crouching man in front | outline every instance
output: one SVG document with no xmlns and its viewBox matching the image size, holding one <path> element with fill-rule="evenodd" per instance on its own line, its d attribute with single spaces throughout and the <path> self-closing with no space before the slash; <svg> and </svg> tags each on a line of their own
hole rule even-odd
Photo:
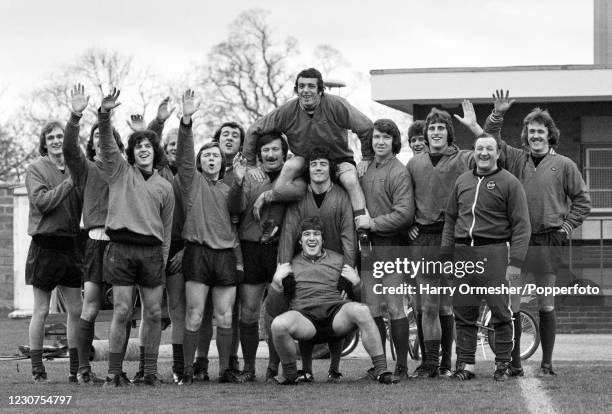
<svg viewBox="0 0 612 414">
<path fill-rule="evenodd" d="M 276 382 L 283 385 L 295 384 L 298 377 L 297 373 L 295 340 L 325 342 L 332 338 L 341 338 L 356 328 L 360 330 L 363 345 L 373 361 L 376 377 L 380 383 L 396 383 L 398 379 L 388 370 L 379 332 L 367 306 L 362 304 L 343 299 L 344 293 L 350 298 L 356 298 L 360 285 L 360 278 L 354 269 L 347 265 L 343 265 L 343 256 L 330 250 L 323 249 L 322 226 L 317 216 L 302 220 L 300 245 L 303 251 L 294 257 L 290 265 L 279 265 L 272 281 L 270 295 L 284 294 L 290 300 L 290 310 L 276 317 L 272 323 L 272 332 L 274 343 L 281 360 L 283 375 L 275 378 Z"/>
</svg>

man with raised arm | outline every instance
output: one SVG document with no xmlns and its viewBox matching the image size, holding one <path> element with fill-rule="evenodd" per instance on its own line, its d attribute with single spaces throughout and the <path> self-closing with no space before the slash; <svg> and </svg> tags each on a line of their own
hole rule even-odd
<svg viewBox="0 0 612 414">
<path fill-rule="evenodd" d="M 501 136 L 504 115 L 515 101 L 509 98 L 509 91 L 498 90 L 494 96 L 494 109 L 487 119 L 483 129 L 497 138 L 501 153 L 500 158 L 505 168 L 519 179 L 526 192 L 532 231 L 529 247 L 523 270 L 534 279 L 537 287 L 554 287 L 559 266 L 562 261 L 563 249 L 575 228 L 579 227 L 590 213 L 591 203 L 587 187 L 577 166 L 572 160 L 555 152 L 554 148 L 559 144 L 560 133 L 548 111 L 536 108 L 524 118 L 521 136 L 522 148 L 513 148 Z M 556 334 L 556 320 L 554 306 L 554 295 L 538 295 L 538 302 L 540 321 L 539 328 L 542 347 L 542 359 L 538 376 L 544 378 L 556 375 L 552 365 L 552 356 Z M 520 363 L 520 296 L 516 296 L 512 299 L 515 324 L 515 348 L 512 355 L 512 363 L 509 368 L 510 375 L 523 376 L 523 370 Z M 473 132 L 479 133 L 475 120 Z"/>
<path fill-rule="evenodd" d="M 213 141 L 218 142 L 220 149 L 224 155 L 225 160 L 223 181 L 230 187 L 234 179 L 234 171 L 233 160 L 242 148 L 245 135 L 245 131 L 241 125 L 233 121 L 223 122 L 213 135 Z M 200 329 L 196 358 L 193 365 L 194 371 L 194 380 L 208 380 L 208 355 L 213 333 L 213 307 L 211 293 L 209 292 Z M 230 358 L 230 369 L 236 374 L 240 374 L 239 363 L 237 353 L 240 342 L 239 333 L 239 298 L 237 295 L 234 307 L 232 319 L 232 344 Z M 237 238 L 237 243 L 234 249 L 237 261 L 237 269 L 240 277 L 244 269 L 241 247 Z M 232 229 L 237 232 L 238 216 L 232 215 Z"/>
<path fill-rule="evenodd" d="M 409 324 L 403 305 L 403 295 L 385 293 L 381 294 L 374 293 L 374 279 L 369 265 L 374 261 L 393 261 L 400 253 L 398 247 L 408 245 L 408 229 L 414 219 L 414 198 L 412 190 L 412 184 L 405 167 L 396 157 L 401 147 L 401 136 L 397 125 L 390 119 L 380 119 L 375 121 L 372 142 L 375 158 L 361 179 L 361 184 L 366 200 L 366 204 L 371 218 L 358 224 L 358 228 L 369 230 L 374 254 L 369 258 L 363 276 L 365 301 L 368 305 L 381 334 L 381 339 L 386 337 L 386 328 L 382 320 L 383 304 L 389 314 L 391 322 L 391 334 L 397 356 L 396 368 L 394 374 L 401 379 L 406 378 L 408 373 L 407 360 L 409 341 Z M 397 273 L 385 275 L 380 281 L 386 287 L 401 287 L 405 278 Z"/>
<path fill-rule="evenodd" d="M 321 73 L 313 67 L 302 71 L 297 75 L 294 87 L 294 91 L 298 96 L 255 122 L 248 130 L 245 138 L 244 153 L 249 166 L 254 167 L 256 163 L 256 149 L 258 137 L 273 132 L 286 134 L 290 150 L 296 155 L 286 162 L 269 201 L 285 201 L 285 188 L 302 175 L 305 165 L 305 157 L 313 147 L 326 147 L 337 168 L 335 172 L 340 182 L 349 195 L 355 218 L 367 218 L 365 199 L 358 180 L 358 173 L 362 176 L 373 157 L 371 146 L 372 122 L 363 114 L 341 97 L 324 93 L 324 85 Z M 348 145 L 348 129 L 357 134 L 361 142 L 362 160 L 356 169 L 353 154 Z M 260 171 L 252 169 L 252 173 L 260 179 L 264 178 Z M 359 235 L 367 245 L 367 233 L 363 232 Z"/>
<path fill-rule="evenodd" d="M 28 252 L 25 272 L 26 284 L 32 285 L 34 298 L 32 316 L 29 327 L 30 354 L 32 366 L 32 374 L 34 382 L 47 382 L 47 375 L 42 359 L 45 320 L 49 312 L 50 299 L 53 289 L 58 287 L 64 298 L 67 306 L 67 336 L 70 361 L 68 382 L 77 382 L 77 374 L 79 363 L 77 343 L 79 320 L 82 305 L 81 292 L 81 256 L 77 246 L 77 238 L 82 205 L 82 191 L 74 182 L 70 172 L 66 168 L 62 147 L 64 138 L 64 127 L 58 122 L 50 122 L 42 128 L 38 148 L 40 156 L 28 166 L 25 181 L 29 202 L 28 233 L 32 238 Z"/>
<path fill-rule="evenodd" d="M 108 245 L 109 239 L 104 230 L 105 223 L 107 218 L 109 188 L 103 172 L 100 150 L 100 133 L 97 123 L 92 127 L 89 139 L 87 143 L 87 156 L 81 151 L 79 143 L 80 120 L 83 112 L 87 107 L 89 99 L 85 94 L 83 85 L 77 84 L 71 89 L 71 116 L 66 126 L 63 147 L 64 158 L 68 167 L 78 186 L 83 192 L 83 225 L 88 234 L 85 248 L 83 273 L 84 287 L 83 292 L 84 300 L 79 323 L 77 340 L 79 357 L 79 367 L 77 377 L 79 384 L 93 385 L 97 378 L 91 371 L 89 359 L 91 347 L 94 335 L 95 321 L 102 302 L 103 293 L 103 284 L 105 277 L 103 266 L 104 251 Z M 123 153 L 123 145 L 117 131 L 113 129 L 112 133 L 119 150 Z"/>
<path fill-rule="evenodd" d="M 228 205 L 229 187 L 222 181 L 224 170 L 224 156 L 216 142 L 210 142 L 202 146 L 196 155 L 194 151 L 192 128 L 192 116 L 198 109 L 192 90 L 187 90 L 182 97 L 182 113 L 177 154 L 179 184 L 185 212 L 185 222 L 182 235 L 185 242 L 185 251 L 183 257 L 183 273 L 186 283 L 185 289 L 186 298 L 185 332 L 183 344 L 185 364 L 183 377 L 179 385 L 191 385 L 193 381 L 193 363 L 202 317 L 209 290 L 212 290 L 213 309 L 217 325 L 216 341 L 219 354 L 219 383 L 239 382 L 237 375 L 228 367 L 232 340 L 232 311 L 235 299 L 238 280 L 236 268 L 236 260 L 233 250 L 236 241 L 235 234 L 232 230 Z"/>
<path fill-rule="evenodd" d="M 348 301 L 342 298 L 341 290 L 353 297 L 360 284 L 360 279 L 354 268 L 345 264 L 343 256 L 330 250 L 323 249 L 323 227 L 318 217 L 309 217 L 300 223 L 300 243 L 302 251 L 292 259 L 291 264 L 279 265 L 271 286 L 271 295 L 283 294 L 290 299 L 290 310 L 276 317 L 272 323 L 272 335 L 282 363 L 283 375 L 276 378 L 276 382 L 283 385 L 296 384 L 298 376 L 295 353 L 295 340 L 312 341 L 318 338 L 326 340 L 333 338 L 341 338 L 357 327 L 360 331 L 363 345 L 372 359 L 375 379 L 384 384 L 396 383 L 397 379 L 387 370 L 386 359 L 376 325 L 366 305 Z M 294 279 L 293 287 L 285 281 L 291 274 Z"/>
<path fill-rule="evenodd" d="M 442 261 L 454 259 L 454 263 L 481 263 L 484 269 L 467 275 L 456 274 L 452 282 L 454 286 L 484 287 L 490 289 L 501 289 L 507 286 L 507 281 L 518 280 L 527 248 L 530 231 L 525 193 L 519 181 L 511 174 L 497 165 L 500 150 L 493 136 L 483 134 L 476 140 L 474 152 L 476 165 L 472 171 L 467 171 L 460 175 L 454 185 L 448 201 L 442 238 Z M 468 293 L 455 293 L 453 303 L 454 310 L 459 317 L 456 322 L 456 369 L 451 378 L 459 380 L 469 380 L 475 377 L 474 372 L 478 328 L 476 323 L 482 299 L 486 301 L 491 310 L 495 339 L 494 347 L 496 368 L 493 376 L 495 381 L 505 381 L 512 348 L 512 315 L 509 306 L 509 295 L 503 292 L 497 293 L 476 294 Z"/>
<path fill-rule="evenodd" d="M 122 377 L 123 347 L 125 339 L 125 327 L 131 317 L 134 288 L 138 284 L 143 308 L 142 328 L 142 341 L 145 345 L 145 360 L 143 384 L 153 386 L 161 384 L 157 374 L 157 360 L 161 329 L 161 305 L 165 278 L 164 269 L 168 258 L 171 236 L 174 197 L 171 184 L 159 175 L 153 167 L 164 153 L 156 133 L 147 130 L 131 133 L 126 151 L 127 161 L 123 158 L 113 137 L 110 118 L 112 110 L 118 106 L 119 91 L 115 89 L 104 98 L 98 113 L 102 167 L 109 185 L 109 199 L 106 229 L 110 242 L 105 252 L 104 265 L 113 286 L 113 298 L 114 308 L 109 339 L 109 375 L 106 379 L 105 387 L 119 387 L 127 385 Z"/>
</svg>

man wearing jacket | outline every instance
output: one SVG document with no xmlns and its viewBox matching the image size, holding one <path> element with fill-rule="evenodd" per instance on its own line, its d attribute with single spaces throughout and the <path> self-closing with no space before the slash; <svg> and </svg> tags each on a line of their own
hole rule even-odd
<svg viewBox="0 0 612 414">
<path fill-rule="evenodd" d="M 498 167 L 499 149 L 493 136 L 483 135 L 476 140 L 474 154 L 476 165 L 473 171 L 468 171 L 459 176 L 449 197 L 442 239 L 442 259 L 449 259 L 454 246 L 454 263 L 482 263 L 483 272 L 476 271 L 465 275 L 455 272 L 454 286 L 464 285 L 492 288 L 501 288 L 507 285 L 507 281 L 518 279 L 527 249 L 530 231 L 526 198 L 520 182 L 510 173 Z M 455 312 L 462 317 L 456 320 L 456 352 L 457 356 L 456 369 L 452 377 L 458 380 L 469 380 L 473 378 L 477 340 L 477 327 L 474 323 L 478 316 L 481 298 L 485 299 L 491 310 L 495 334 L 496 369 L 494 375 L 495 381 L 502 381 L 506 378 L 512 347 L 512 315 L 509 305 L 509 295 L 503 292 L 480 294 L 464 293 L 455 293 L 453 304 Z M 510 246 L 508 255 L 508 241 Z"/>
</svg>

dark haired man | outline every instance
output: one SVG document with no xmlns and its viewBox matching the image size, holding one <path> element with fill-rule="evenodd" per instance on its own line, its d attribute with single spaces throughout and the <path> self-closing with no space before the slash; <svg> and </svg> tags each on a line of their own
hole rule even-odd
<svg viewBox="0 0 612 414">
<path fill-rule="evenodd" d="M 271 189 L 281 170 L 288 152 L 287 142 L 277 133 L 270 133 L 259 138 L 257 148 L 258 157 L 262 169 L 268 178 L 261 183 L 246 173 L 246 160 L 241 157 L 234 158 L 234 179 L 231 185 L 229 201 L 231 213 L 239 215 L 238 234 L 244 260 L 244 276 L 239 285 L 238 293 L 240 304 L 240 339 L 244 361 L 244 368 L 240 378 L 244 382 L 255 381 L 255 360 L 259 339 L 259 323 L 260 307 L 266 286 L 270 283 L 276 269 L 278 249 L 278 240 L 266 244 L 259 242 L 264 231 L 263 225 L 270 214 L 270 207 L 265 207 L 260 214 L 261 220 L 256 220 L 254 213 L 254 204 L 261 194 Z M 296 198 L 301 197 L 301 191 L 296 194 Z M 275 351 L 270 346 L 270 354 Z"/>
<path fill-rule="evenodd" d="M 26 188 L 28 193 L 29 205 L 28 233 L 32 238 L 28 253 L 25 272 L 27 284 L 33 287 L 34 307 L 29 327 L 29 337 L 33 380 L 37 382 L 46 382 L 47 376 L 42 359 L 45 320 L 49 312 L 51 293 L 57 286 L 66 300 L 67 310 L 67 334 L 70 362 L 68 382 L 77 382 L 78 358 L 77 343 L 79 320 L 82 304 L 80 288 L 81 284 L 81 257 L 76 244 L 82 205 L 82 192 L 74 183 L 71 173 L 66 170 L 62 146 L 64 138 L 64 127 L 58 122 L 50 122 L 42 129 L 39 142 L 39 157 L 28 166 L 26 174 Z"/>
<path fill-rule="evenodd" d="M 272 323 L 272 335 L 282 363 L 283 375 L 276 378 L 276 382 L 283 385 L 297 384 L 298 374 L 295 359 L 295 340 L 310 341 L 320 339 L 341 338 L 356 328 L 360 330 L 362 342 L 374 365 L 374 376 L 379 382 L 387 384 L 397 382 L 396 378 L 387 370 L 386 359 L 375 323 L 367 306 L 342 299 L 341 290 L 347 291 L 353 297 L 360 284 L 360 279 L 354 268 L 346 264 L 342 255 L 330 250 L 323 249 L 323 235 L 325 230 L 317 217 L 304 219 L 300 224 L 300 244 L 303 251 L 292 259 L 291 264 L 279 265 L 271 285 L 272 295 L 281 293 L 290 298 L 290 310 L 276 317 Z M 285 290 L 290 286 L 284 280 L 292 274 L 295 281 L 293 292 Z"/>
<path fill-rule="evenodd" d="M 424 152 L 427 152 L 428 148 L 428 143 L 425 137 L 424 128 L 425 130 L 425 121 L 421 120 L 415 120 L 411 125 L 408 130 L 408 138 L 410 147 L 414 155 L 417 155 Z"/>
<path fill-rule="evenodd" d="M 138 131 L 129 136 L 125 162 L 113 137 L 110 117 L 112 110 L 118 106 L 119 91 L 115 90 L 103 99 L 98 114 L 100 134 L 100 150 L 103 170 L 109 183 L 109 200 L 106 224 L 106 232 L 110 239 L 104 258 L 104 267 L 113 286 L 113 298 L 114 308 L 109 339 L 109 375 L 106 380 L 105 387 L 118 387 L 127 385 L 122 375 L 123 347 L 125 339 L 125 327 L 131 315 L 134 287 L 138 284 L 143 310 L 141 342 L 145 344 L 144 384 L 155 386 L 160 384 L 157 374 L 157 360 L 161 329 L 161 305 L 164 281 L 164 270 L 170 247 L 174 197 L 171 184 L 157 173 L 154 167 L 164 153 L 156 133 L 151 131 Z"/>
<path fill-rule="evenodd" d="M 524 268 L 525 273 L 533 277 L 538 287 L 554 287 L 559 264 L 562 260 L 563 248 L 575 228 L 579 227 L 590 212 L 591 202 L 586 185 L 578 168 L 572 160 L 553 151 L 558 144 L 560 133 L 548 111 L 536 108 L 524 118 L 521 136 L 522 148 L 515 148 L 507 144 L 501 136 L 504 115 L 515 101 L 509 99 L 509 91 L 498 90 L 494 96 L 494 109 L 485 124 L 485 130 L 497 138 L 504 166 L 521 181 L 526 193 L 532 232 Z M 542 360 L 538 376 L 543 377 L 557 376 L 552 367 L 552 356 L 556 334 L 556 324 L 554 306 L 554 295 L 538 295 L 538 302 L 540 321 L 539 328 L 542 347 Z M 515 296 L 512 301 L 515 325 L 515 348 L 512 354 L 512 363 L 509 368 L 509 374 L 513 376 L 523 376 L 523 370 L 520 363 L 520 296 Z M 474 133 L 479 133 L 479 127 L 472 129 Z"/>
<path fill-rule="evenodd" d="M 397 247 L 407 245 L 407 231 L 414 218 L 414 197 L 412 191 L 412 184 L 405 167 L 396 157 L 401 147 L 401 137 L 397 125 L 390 119 L 380 119 L 374 122 L 372 145 L 375 156 L 373 161 L 361 179 L 361 185 L 365 195 L 367 208 L 371 218 L 358 224 L 358 228 L 369 231 L 373 249 L 373 256 L 367 261 L 368 265 L 374 260 L 394 260 L 399 252 Z M 367 271 L 363 278 L 365 302 L 369 307 L 378 327 L 384 348 L 386 336 L 386 329 L 382 315 L 384 303 L 391 319 L 391 334 L 397 353 L 397 362 L 395 373 L 400 379 L 407 377 L 407 359 L 409 340 L 409 324 L 403 305 L 403 296 L 395 294 L 374 294 L 374 280 L 372 274 Z M 395 274 L 386 274 L 381 281 L 385 287 L 400 287 L 404 281 L 403 275 Z"/>
<path fill-rule="evenodd" d="M 345 264 L 352 267 L 356 266 L 356 249 L 355 230 L 350 201 L 346 191 L 339 186 L 334 184 L 332 178 L 335 171 L 335 165 L 327 148 L 315 147 L 307 154 L 306 159 L 308 170 L 307 180 L 309 185 L 305 197 L 289 206 L 286 211 L 281 233 L 279 245 L 278 263 L 283 264 L 289 263 L 294 255 L 299 238 L 301 221 L 307 217 L 318 216 L 324 229 L 324 241 L 328 249 L 343 255 Z M 330 344 L 331 360 L 328 380 L 334 381 L 340 378 L 339 367 L 341 341 L 335 341 Z M 307 348 L 308 344 L 304 344 L 302 359 L 304 374 L 307 377 L 312 374 L 310 352 Z M 275 308 L 271 302 L 273 298 L 269 298 L 266 308 L 269 316 L 274 317 L 279 313 L 271 310 Z M 269 368 L 273 373 L 277 368 L 277 363 L 271 358 Z"/>
<path fill-rule="evenodd" d="M 459 284 L 497 289 L 507 286 L 507 282 L 520 278 L 521 267 L 527 250 L 530 228 L 525 193 L 519 181 L 507 171 L 498 167 L 499 148 L 494 137 L 485 134 L 476 139 L 474 152 L 475 168 L 460 175 L 454 185 L 448 201 L 442 241 L 443 258 L 450 259 L 454 258 L 456 263 L 484 263 L 484 271 L 481 275 L 477 272 L 452 280 L 455 287 Z M 506 377 L 512 348 L 512 314 L 509 304 L 509 295 L 505 293 L 480 295 L 479 294 L 455 294 L 453 304 L 455 312 L 462 317 L 456 321 L 456 370 L 451 377 L 458 380 L 469 380 L 473 378 L 477 343 L 477 319 L 482 299 L 485 299 L 491 311 L 495 337 L 494 347 L 496 368 L 493 376 L 496 381 L 504 381 Z"/>
<path fill-rule="evenodd" d="M 416 155 L 408 162 L 407 169 L 412 182 L 415 202 L 415 222 L 409 233 L 415 257 L 427 260 L 438 260 L 439 250 L 444 222 L 444 213 L 448 200 L 448 196 L 457 177 L 468 169 L 474 153 L 469 150 L 460 150 L 454 143 L 454 129 L 451 116 L 445 111 L 432 108 L 425 121 L 425 134 L 429 147 L 429 152 Z M 423 362 L 412 376 L 416 378 L 433 377 L 440 375 L 445 378 L 449 378 L 451 374 L 451 358 L 454 326 L 451 299 L 447 294 L 424 294 L 420 295 L 421 309 L 416 316 L 422 320 L 423 342 Z M 437 287 L 447 282 L 440 274 L 431 275 L 420 272 L 416 276 L 418 285 L 427 284 Z M 440 365 L 440 345 L 442 349 L 442 357 Z M 463 108 L 465 113 L 467 103 L 463 102 Z M 457 119 L 463 122 L 463 118 L 455 115 Z"/>
<path fill-rule="evenodd" d="M 254 167 L 256 159 L 255 147 L 258 137 L 271 132 L 284 133 L 287 137 L 289 148 L 296 155 L 286 162 L 274 188 L 272 201 L 284 201 L 284 192 L 288 185 L 301 176 L 306 164 L 304 158 L 313 147 L 326 147 L 337 167 L 337 175 L 340 182 L 348 193 L 356 219 L 364 219 L 368 216 L 365 207 L 365 199 L 358 180 L 358 173 L 362 176 L 373 157 L 371 146 L 372 123 L 368 118 L 341 97 L 324 93 L 324 86 L 321 73 L 313 67 L 302 71 L 297 75 L 294 88 L 298 98 L 290 101 L 258 120 L 248 129 L 245 140 L 244 151 L 249 166 Z M 348 133 L 349 129 L 358 135 L 361 142 L 362 159 L 356 170 L 353 154 L 348 145 Z M 263 175 L 255 169 L 250 170 L 259 179 L 263 179 Z M 367 245 L 367 234 L 363 233 L 359 235 Z"/>
<path fill-rule="evenodd" d="M 234 305 L 237 283 L 236 260 L 233 250 L 235 243 L 235 234 L 232 230 L 228 204 L 229 188 L 222 180 L 224 172 L 224 155 L 216 142 L 210 142 L 202 146 L 195 156 L 194 151 L 192 129 L 192 116 L 198 109 L 192 90 L 187 90 L 182 96 L 182 112 L 177 155 L 179 184 L 185 212 L 185 222 L 182 236 L 186 243 L 183 259 L 183 273 L 186 283 L 185 289 L 186 297 L 185 331 L 183 344 L 185 364 L 183 377 L 178 385 L 190 385 L 193 381 L 193 369 L 192 362 L 195 354 L 202 317 L 209 290 L 212 290 L 212 295 L 214 314 L 217 324 L 217 333 L 216 340 L 219 353 L 219 382 L 239 382 L 238 376 L 229 369 L 229 360 L 232 338 L 232 309 Z"/>
<path fill-rule="evenodd" d="M 83 273 L 84 287 L 83 292 L 84 300 L 79 321 L 77 341 L 79 358 L 79 364 L 77 378 L 80 384 L 93 385 L 97 378 L 91 371 L 89 360 L 90 350 L 94 334 L 95 321 L 102 302 L 104 274 L 103 269 L 103 261 L 104 251 L 109 242 L 108 236 L 104 232 L 108 206 L 108 184 L 105 180 L 100 153 L 100 133 L 97 123 L 92 127 L 87 145 L 87 157 L 81 151 L 78 141 L 80 128 L 79 123 L 83 112 L 88 105 L 89 97 L 85 96 L 83 84 L 76 84 L 71 91 L 71 116 L 66 126 L 63 148 L 64 157 L 67 165 L 78 186 L 83 192 L 83 225 L 88 234 L 85 248 Z M 117 131 L 113 129 L 113 136 L 119 149 L 123 152 L 123 145 Z"/>
<path fill-rule="evenodd" d="M 234 180 L 234 169 L 233 162 L 235 157 L 242 148 L 245 135 L 245 131 L 241 125 L 233 121 L 229 121 L 222 124 L 215 132 L 213 136 L 213 141 L 218 142 L 220 150 L 223 152 L 225 160 L 223 181 L 230 187 Z M 209 291 L 209 297 L 206 304 L 199 336 L 196 358 L 193 366 L 194 370 L 194 380 L 208 380 L 208 355 L 213 333 L 213 308 L 211 295 Z M 236 296 L 232 319 L 232 343 L 230 359 L 230 368 L 236 375 L 240 372 L 237 353 L 240 342 L 239 335 L 239 296 Z M 234 251 L 236 257 L 239 276 L 244 272 L 244 261 L 238 237 Z M 232 214 L 232 229 L 237 232 L 238 216 Z"/>
</svg>

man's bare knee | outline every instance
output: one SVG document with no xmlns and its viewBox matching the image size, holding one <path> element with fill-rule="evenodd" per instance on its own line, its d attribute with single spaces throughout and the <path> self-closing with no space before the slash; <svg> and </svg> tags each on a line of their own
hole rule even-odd
<svg viewBox="0 0 612 414">
<path fill-rule="evenodd" d="M 277 336 L 278 335 L 288 335 L 290 331 L 291 325 L 287 319 L 280 317 L 276 317 L 272 322 L 271 326 L 271 330 L 273 334 L 273 335 Z"/>
</svg>

